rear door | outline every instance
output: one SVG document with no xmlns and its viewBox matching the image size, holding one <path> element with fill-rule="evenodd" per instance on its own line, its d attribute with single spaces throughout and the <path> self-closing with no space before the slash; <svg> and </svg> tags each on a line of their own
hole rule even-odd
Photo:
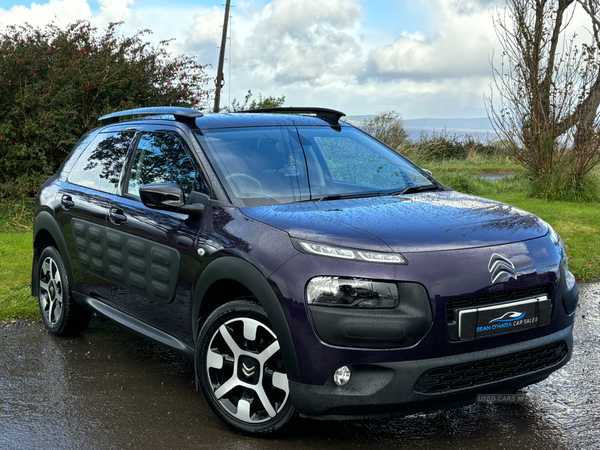
<svg viewBox="0 0 600 450">
<path fill-rule="evenodd" d="M 159 130 L 147 127 L 141 129 L 136 139 L 134 150 L 122 182 L 119 194 L 114 196 L 108 211 L 107 238 L 110 279 L 114 284 L 112 293 L 117 307 L 124 312 L 185 341 L 191 339 L 191 327 L 185 326 L 190 320 L 189 305 L 197 263 L 197 236 L 203 217 L 151 209 L 143 205 L 139 196 L 139 188 L 146 184 L 161 182 L 178 184 L 185 193 L 188 204 L 193 202 L 194 192 L 210 195 L 210 190 L 205 177 L 191 151 L 187 140 L 176 128 L 163 127 Z"/>
<path fill-rule="evenodd" d="M 135 130 L 129 129 L 113 129 L 96 135 L 72 165 L 67 180 L 63 182 L 58 192 L 61 206 L 55 215 L 66 241 L 76 284 L 71 287 L 73 291 L 112 304 L 110 284 L 107 280 L 106 242 L 105 231 L 111 196 L 117 192 L 119 181 L 130 145 L 133 141 Z"/>
</svg>

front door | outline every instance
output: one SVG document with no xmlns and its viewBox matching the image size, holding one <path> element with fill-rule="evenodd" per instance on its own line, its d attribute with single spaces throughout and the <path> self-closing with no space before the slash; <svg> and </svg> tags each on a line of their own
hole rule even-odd
<svg viewBox="0 0 600 450">
<path fill-rule="evenodd" d="M 197 236 L 203 217 L 151 209 L 145 206 L 140 200 L 139 189 L 142 185 L 161 182 L 178 184 L 182 189 L 188 201 L 195 191 L 210 195 L 210 191 L 200 168 L 183 136 L 174 130 L 141 131 L 122 185 L 122 193 L 114 197 L 109 209 L 107 231 L 108 256 L 110 263 L 111 280 L 114 284 L 112 293 L 117 307 L 124 312 L 185 341 L 191 340 L 191 327 L 185 326 L 190 320 L 189 305 L 197 263 Z"/>
</svg>

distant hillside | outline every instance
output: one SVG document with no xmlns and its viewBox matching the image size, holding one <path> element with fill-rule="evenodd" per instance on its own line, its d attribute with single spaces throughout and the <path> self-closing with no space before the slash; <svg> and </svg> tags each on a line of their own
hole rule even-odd
<svg viewBox="0 0 600 450">
<path fill-rule="evenodd" d="M 416 119 L 408 119 L 404 120 L 404 125 L 406 129 L 435 130 L 440 131 L 445 128 L 449 130 L 458 130 L 489 131 L 494 131 L 487 116 L 482 118 L 459 118 L 437 119 L 430 118 Z M 355 116 L 348 116 L 345 119 L 352 123 L 356 124 L 372 116 L 366 115 L 357 115 Z"/>
</svg>

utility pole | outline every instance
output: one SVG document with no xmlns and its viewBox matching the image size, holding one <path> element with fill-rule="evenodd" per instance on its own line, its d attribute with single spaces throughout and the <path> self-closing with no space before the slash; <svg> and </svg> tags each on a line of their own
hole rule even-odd
<svg viewBox="0 0 600 450">
<path fill-rule="evenodd" d="M 221 45 L 218 65 L 218 69 L 216 83 L 214 110 L 215 113 L 219 112 L 220 108 L 220 102 L 221 90 L 224 84 L 223 73 L 223 68 L 227 35 L 229 16 L 230 4 L 230 0 L 226 0 L 224 21 Z"/>
</svg>

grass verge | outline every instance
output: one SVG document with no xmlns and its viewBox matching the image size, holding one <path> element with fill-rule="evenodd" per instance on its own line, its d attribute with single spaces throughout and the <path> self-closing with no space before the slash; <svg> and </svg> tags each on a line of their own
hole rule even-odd
<svg viewBox="0 0 600 450">
<path fill-rule="evenodd" d="M 440 174 L 460 172 L 467 172 L 473 174 L 517 174 L 523 172 L 523 167 L 511 162 L 505 158 L 473 158 L 465 160 L 458 160 L 452 159 L 443 161 L 429 162 L 419 162 L 420 166 L 433 172 L 434 177 L 439 178 Z"/>
<path fill-rule="evenodd" d="M 31 233 L 33 228 L 33 223 L 35 200 L 33 199 L 23 199 L 25 200 L 0 202 L 0 233 Z"/>
<path fill-rule="evenodd" d="M 569 268 L 579 280 L 590 281 L 600 279 L 600 202 L 596 201 L 556 201 L 531 198 L 531 187 L 527 179 L 521 175 L 494 181 L 480 178 L 474 172 L 442 172 L 437 178 L 446 185 L 461 192 L 480 196 L 507 203 L 535 214 L 550 224 L 560 235 L 567 246 L 567 251 L 569 258 Z"/>
<path fill-rule="evenodd" d="M 0 233 L 0 320 L 22 319 L 39 317 L 39 311 L 36 299 L 30 295 L 30 280 L 32 257 L 32 233 Z"/>
<path fill-rule="evenodd" d="M 550 201 L 538 199 L 525 198 L 522 194 L 507 193 L 487 196 L 490 198 L 510 204 L 535 214 L 550 224 L 559 234 L 566 243 L 570 269 L 579 280 L 590 281 L 600 279 L 600 202 L 594 202 L 585 203 L 581 202 Z"/>
</svg>

